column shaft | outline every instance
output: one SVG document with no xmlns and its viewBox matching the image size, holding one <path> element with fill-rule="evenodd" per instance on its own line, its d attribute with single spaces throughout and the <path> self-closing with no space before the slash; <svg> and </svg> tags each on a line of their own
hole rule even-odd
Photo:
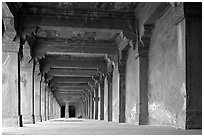
<svg viewBox="0 0 204 137">
<path fill-rule="evenodd" d="M 69 102 L 66 102 L 65 109 L 65 118 L 67 118 L 68 120 L 69 116 Z"/>
<path fill-rule="evenodd" d="M 18 118 L 19 124 L 20 125 L 18 126 L 23 127 L 23 124 L 21 112 L 21 90 L 20 86 L 21 88 L 20 75 L 20 54 L 18 51 L 18 114 L 19 120 Z"/>
<path fill-rule="evenodd" d="M 98 83 L 97 86 L 95 88 L 95 119 L 98 119 Z"/>
<path fill-rule="evenodd" d="M 35 61 L 33 58 L 33 64 L 32 77 L 32 123 L 35 124 L 35 111 L 34 113 L 35 105 L 35 99 L 34 101 L 35 96 L 34 98 L 35 94 L 34 87 L 35 87 L 34 83 L 35 79 L 34 81 L 35 73 Z"/>
<path fill-rule="evenodd" d="M 100 120 L 104 120 L 104 80 L 102 77 L 100 85 Z"/>
</svg>

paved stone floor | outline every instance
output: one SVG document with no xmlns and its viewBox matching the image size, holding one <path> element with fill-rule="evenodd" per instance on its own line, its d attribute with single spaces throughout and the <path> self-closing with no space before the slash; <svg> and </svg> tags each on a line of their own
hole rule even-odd
<svg viewBox="0 0 204 137">
<path fill-rule="evenodd" d="M 187 131 L 174 128 L 175 127 L 161 126 L 137 126 L 132 124 L 122 123 L 118 123 L 102 121 L 97 120 L 81 119 L 77 119 L 73 118 L 69 119 L 65 119 L 61 118 L 43 122 L 38 122 L 35 124 L 24 124 L 24 127 L 7 127 L 2 128 L 3 135 L 155 135 L 159 134 L 166 135 L 187 135 L 185 134 L 194 135 L 200 135 L 202 134 L 202 130 L 187 130 Z"/>
</svg>

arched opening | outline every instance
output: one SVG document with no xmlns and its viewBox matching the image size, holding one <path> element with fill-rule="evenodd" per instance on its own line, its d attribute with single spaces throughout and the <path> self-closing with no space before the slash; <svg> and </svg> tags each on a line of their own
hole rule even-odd
<svg viewBox="0 0 204 137">
<path fill-rule="evenodd" d="M 65 116 L 65 106 L 62 106 L 61 109 L 61 118 L 64 118 Z"/>
<path fill-rule="evenodd" d="M 73 106 L 69 106 L 69 115 L 70 119 L 71 117 L 75 117 L 75 107 Z"/>
</svg>

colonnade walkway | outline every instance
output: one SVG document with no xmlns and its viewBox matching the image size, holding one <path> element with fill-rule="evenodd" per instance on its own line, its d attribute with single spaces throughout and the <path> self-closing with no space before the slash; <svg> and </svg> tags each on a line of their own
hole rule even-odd
<svg viewBox="0 0 204 137">
<path fill-rule="evenodd" d="M 42 122 L 38 122 L 35 124 L 24 124 L 24 127 L 3 127 L 2 134 L 5 135 L 156 135 L 160 134 L 165 135 L 200 135 L 202 134 L 202 130 L 185 130 L 177 129 L 173 127 L 163 126 L 157 126 L 143 125 L 137 126 L 132 124 L 124 123 L 119 123 L 102 121 L 98 120 L 88 119 L 82 119 L 70 118 L 68 119 L 62 118 L 58 119 L 54 119 L 47 121 Z"/>
</svg>

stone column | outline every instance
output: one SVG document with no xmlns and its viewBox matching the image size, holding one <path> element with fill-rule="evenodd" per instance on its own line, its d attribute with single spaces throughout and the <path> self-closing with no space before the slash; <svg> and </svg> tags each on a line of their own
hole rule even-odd
<svg viewBox="0 0 204 137">
<path fill-rule="evenodd" d="M 148 88 L 148 54 L 150 43 L 151 37 L 153 30 L 153 25 L 144 25 L 144 34 L 141 39 L 143 43 L 144 44 L 139 43 L 138 48 L 138 54 L 135 58 L 139 60 L 139 85 L 140 105 L 139 110 L 140 108 L 139 117 L 139 125 L 147 125 L 148 123 Z"/>
<path fill-rule="evenodd" d="M 45 111 L 45 106 L 44 108 L 45 104 L 45 82 L 44 84 L 43 79 L 42 77 L 41 88 L 41 113 L 42 121 L 45 121 L 45 115 L 44 117 Z"/>
<path fill-rule="evenodd" d="M 107 74 L 108 86 L 108 121 L 112 121 L 112 85 L 113 71 L 111 71 Z"/>
<path fill-rule="evenodd" d="M 50 96 L 49 91 L 50 93 L 49 89 L 50 91 L 49 87 L 47 87 L 48 91 L 47 89 L 47 120 L 50 120 L 49 115 L 49 100 Z"/>
<path fill-rule="evenodd" d="M 94 89 L 91 90 L 93 90 L 92 95 L 92 119 L 94 119 L 94 115 L 95 107 L 94 94 Z"/>
<path fill-rule="evenodd" d="M 31 101 L 32 99 L 32 104 L 31 108 L 32 112 L 32 123 L 35 124 L 35 83 L 34 85 L 35 77 L 35 63 L 36 63 L 34 59 L 33 60 L 32 76 L 32 93 L 31 97 L 32 95 Z"/>
<path fill-rule="evenodd" d="M 69 117 L 69 102 L 67 100 L 65 107 L 65 118 L 68 119 Z"/>
<path fill-rule="evenodd" d="M 89 109 L 90 107 L 89 112 L 89 118 L 92 119 L 93 119 L 92 114 L 92 109 L 93 105 L 92 104 L 93 100 L 91 90 L 89 90 L 89 107 L 90 105 Z"/>
<path fill-rule="evenodd" d="M 184 52 L 185 61 L 182 62 L 182 65 L 180 65 L 180 69 L 186 68 L 185 73 L 183 76 L 186 80 L 186 85 L 183 83 L 182 87 L 183 93 L 183 97 L 186 102 L 186 112 L 184 111 L 177 115 L 177 119 L 181 120 L 186 120 L 186 122 L 180 123 L 181 128 L 183 124 L 186 124 L 184 129 L 202 129 L 202 75 L 202 47 L 203 49 L 202 40 L 202 3 L 189 3 L 185 2 L 187 3 L 183 3 L 184 8 L 184 14 L 185 19 L 182 20 L 178 25 L 179 28 L 178 31 L 180 42 L 185 44 L 183 47 L 185 54 Z M 179 74 L 180 78 L 181 77 L 183 75 Z"/>
<path fill-rule="evenodd" d="M 50 92 L 51 96 L 50 101 L 50 119 L 53 119 L 53 94 L 54 93 Z"/>
<path fill-rule="evenodd" d="M 104 76 L 101 76 L 100 79 L 100 120 L 104 120 Z"/>
<path fill-rule="evenodd" d="M 47 89 L 47 85 L 45 85 L 44 96 L 44 116 L 45 122 L 47 119 L 47 91 L 48 93 Z"/>
<path fill-rule="evenodd" d="M 147 125 L 148 123 L 148 50 L 147 48 L 143 48 L 142 47 L 138 48 L 139 50 L 139 87 L 140 101 L 140 105 L 139 109 L 140 107 L 139 118 L 139 125 Z"/>
<path fill-rule="evenodd" d="M 21 110 L 21 89 L 20 86 L 21 88 L 20 77 L 21 79 L 20 72 L 20 52 L 18 52 L 18 118 L 19 126 L 22 127 L 23 127 L 23 124 Z"/>
<path fill-rule="evenodd" d="M 126 61 L 127 57 L 126 52 L 123 52 L 122 50 L 122 59 L 121 59 L 118 67 L 120 68 L 118 68 L 119 72 L 119 123 L 124 123 L 125 121 L 125 100 L 126 92 L 125 94 L 126 90 L 126 83 L 125 85 L 126 81 Z"/>
<path fill-rule="evenodd" d="M 41 75 L 40 84 L 39 97 L 39 114 L 40 122 L 42 122 L 42 110 L 41 106 L 42 98 L 42 77 Z"/>
<path fill-rule="evenodd" d="M 98 119 L 98 84 L 96 84 L 95 89 L 94 87 L 95 91 L 94 97 L 95 105 L 95 119 Z"/>
</svg>

